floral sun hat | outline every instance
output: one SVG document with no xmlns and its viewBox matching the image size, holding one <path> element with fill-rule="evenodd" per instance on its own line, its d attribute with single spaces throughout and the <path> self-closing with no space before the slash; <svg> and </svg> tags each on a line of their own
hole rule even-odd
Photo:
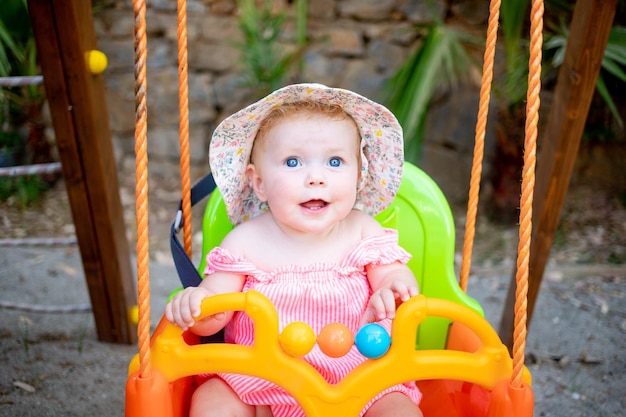
<svg viewBox="0 0 626 417">
<path fill-rule="evenodd" d="M 372 215 L 376 215 L 387 207 L 394 199 L 400 184 L 404 159 L 402 128 L 394 115 L 385 107 L 349 90 L 328 87 L 320 84 L 295 84 L 281 88 L 223 120 L 213 133 L 210 148 L 209 160 L 212 173 L 224 200 L 230 220 L 235 226 L 268 210 L 267 203 L 259 201 L 247 179 L 246 171 L 255 138 L 262 120 L 275 108 L 283 104 L 307 100 L 319 101 L 341 106 L 345 112 L 351 116 L 357 124 L 361 138 L 361 178 L 354 207 Z"/>
</svg>

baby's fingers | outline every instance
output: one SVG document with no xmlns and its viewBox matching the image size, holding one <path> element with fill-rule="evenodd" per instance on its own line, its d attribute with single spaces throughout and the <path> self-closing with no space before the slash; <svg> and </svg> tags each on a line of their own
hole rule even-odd
<svg viewBox="0 0 626 417">
<path fill-rule="evenodd" d="M 202 301 L 207 297 L 211 295 L 204 290 L 199 290 L 192 293 L 189 300 L 191 314 L 194 321 L 201 315 L 202 311 Z M 220 320 L 225 317 L 225 312 L 220 312 L 206 317 L 201 320 L 206 320 L 211 319 Z"/>
<path fill-rule="evenodd" d="M 184 330 L 186 330 L 195 323 L 194 314 L 199 315 L 201 298 L 197 301 L 197 291 L 193 288 L 188 288 L 176 294 L 172 300 L 166 306 L 165 313 L 167 320 L 178 326 Z"/>
<path fill-rule="evenodd" d="M 166 305 L 164 313 L 166 318 L 170 323 L 174 323 L 174 318 L 172 302 L 171 301 Z"/>
<path fill-rule="evenodd" d="M 391 289 L 380 289 L 377 294 L 373 296 L 370 302 L 370 306 L 375 314 L 375 318 L 377 321 L 384 320 L 386 317 L 391 319 L 395 317 L 396 303 L 394 293 Z"/>
<path fill-rule="evenodd" d="M 417 285 L 408 285 L 404 282 L 398 280 L 391 283 L 391 289 L 399 300 L 403 302 L 407 301 L 411 297 L 419 293 Z"/>
<path fill-rule="evenodd" d="M 361 321 L 359 327 L 360 327 L 366 324 L 371 323 L 376 321 L 376 314 L 373 309 L 369 306 L 368 306 L 361 319 Z"/>
<path fill-rule="evenodd" d="M 194 289 L 196 290 L 190 292 L 188 299 L 189 310 L 191 315 L 191 319 L 194 320 L 201 315 L 202 310 L 201 309 L 202 300 L 207 297 L 208 294 L 204 291 L 199 289 Z"/>
</svg>

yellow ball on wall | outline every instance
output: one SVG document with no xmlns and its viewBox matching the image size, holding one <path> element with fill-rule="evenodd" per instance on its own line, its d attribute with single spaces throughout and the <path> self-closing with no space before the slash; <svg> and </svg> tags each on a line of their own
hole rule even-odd
<svg viewBox="0 0 626 417">
<path fill-rule="evenodd" d="M 103 52 L 96 50 L 90 50 L 85 53 L 85 58 L 87 67 L 92 74 L 100 74 L 106 70 L 108 64 L 108 60 L 106 56 Z"/>
</svg>

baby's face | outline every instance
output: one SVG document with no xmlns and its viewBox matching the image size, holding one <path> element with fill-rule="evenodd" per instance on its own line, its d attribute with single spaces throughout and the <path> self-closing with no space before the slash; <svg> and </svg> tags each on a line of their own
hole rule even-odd
<svg viewBox="0 0 626 417">
<path fill-rule="evenodd" d="M 313 114 L 292 114 L 279 122 L 269 130 L 255 151 L 254 162 L 249 175 L 258 197 L 269 204 L 270 210 L 275 219 L 289 228 L 302 232 L 319 232 L 325 230 L 345 218 L 352 209 L 356 199 L 357 185 L 360 166 L 359 137 L 356 126 L 351 119 L 332 119 L 325 116 Z"/>
</svg>

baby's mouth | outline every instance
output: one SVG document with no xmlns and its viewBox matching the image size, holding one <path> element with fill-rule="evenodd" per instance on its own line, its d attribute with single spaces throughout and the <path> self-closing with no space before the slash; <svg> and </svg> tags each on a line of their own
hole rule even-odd
<svg viewBox="0 0 626 417">
<path fill-rule="evenodd" d="M 314 200 L 310 200 L 303 203 L 300 205 L 303 207 L 310 210 L 319 210 L 327 206 L 329 204 L 323 200 L 315 199 Z"/>
</svg>

